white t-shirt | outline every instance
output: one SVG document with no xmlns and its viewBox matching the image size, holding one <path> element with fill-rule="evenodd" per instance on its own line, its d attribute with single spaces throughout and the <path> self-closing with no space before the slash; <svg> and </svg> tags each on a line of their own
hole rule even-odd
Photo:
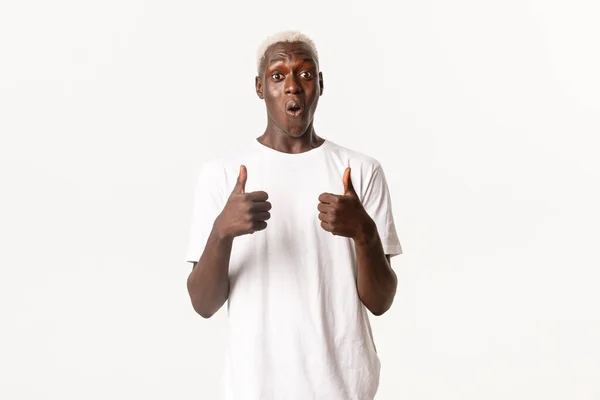
<svg viewBox="0 0 600 400">
<path fill-rule="evenodd" d="M 376 159 L 326 140 L 320 147 L 298 154 L 287 154 L 272 149 L 254 140 L 224 156 L 214 158 L 203 165 L 196 184 L 190 239 L 185 261 L 198 262 L 214 221 L 223 208 L 236 183 L 240 165 L 247 166 L 246 192 L 262 190 L 268 193 L 272 207 L 266 230 L 234 238 L 229 268 L 230 290 L 228 301 L 229 338 L 225 364 L 225 399 L 230 400 L 372 400 L 379 385 L 380 363 L 373 340 L 367 310 L 359 299 L 356 286 L 357 262 L 353 239 L 333 235 L 322 228 L 318 216 L 319 195 L 325 192 L 343 194 L 343 175 L 346 167 L 351 167 L 351 180 L 363 206 L 376 223 L 385 253 L 394 256 L 402 253 L 393 218 L 391 201 L 383 169 Z"/>
</svg>

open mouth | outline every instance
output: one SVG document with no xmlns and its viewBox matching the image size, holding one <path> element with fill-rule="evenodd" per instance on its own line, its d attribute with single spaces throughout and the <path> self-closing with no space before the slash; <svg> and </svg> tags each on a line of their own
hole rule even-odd
<svg viewBox="0 0 600 400">
<path fill-rule="evenodd" d="M 292 100 L 291 100 L 286 103 L 286 113 L 290 116 L 295 118 L 301 116 L 303 112 L 304 108 L 302 104 L 296 101 Z"/>
</svg>

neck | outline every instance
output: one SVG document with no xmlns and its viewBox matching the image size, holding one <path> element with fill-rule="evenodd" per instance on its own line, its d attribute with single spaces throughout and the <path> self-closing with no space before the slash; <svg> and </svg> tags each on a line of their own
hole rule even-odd
<svg viewBox="0 0 600 400">
<path fill-rule="evenodd" d="M 314 130 L 312 121 L 308 126 L 305 132 L 298 136 L 291 136 L 272 124 L 268 124 L 264 134 L 256 139 L 262 144 L 284 153 L 296 154 L 305 152 L 320 146 L 325 140 L 317 136 Z"/>
</svg>

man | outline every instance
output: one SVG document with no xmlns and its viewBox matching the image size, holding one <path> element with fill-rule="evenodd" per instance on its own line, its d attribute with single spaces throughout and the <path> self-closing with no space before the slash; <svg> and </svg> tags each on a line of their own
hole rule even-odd
<svg viewBox="0 0 600 400">
<path fill-rule="evenodd" d="M 300 32 L 282 32 L 267 39 L 258 52 L 258 75 L 255 82 L 257 96 L 265 101 L 268 119 L 264 134 L 226 155 L 212 159 L 203 165 L 196 186 L 189 247 L 186 260 L 195 265 L 188 279 L 188 289 L 193 307 L 202 317 L 209 318 L 228 300 L 229 342 L 226 360 L 225 389 L 227 399 L 270 400 L 296 399 L 357 400 L 373 399 L 378 387 L 380 366 L 366 309 L 379 316 L 391 307 L 398 281 L 390 265 L 390 258 L 402 252 L 395 228 L 389 192 L 382 167 L 375 159 L 317 136 L 312 123 L 319 99 L 323 92 L 323 77 L 319 69 L 318 53 L 312 41 Z"/>
</svg>

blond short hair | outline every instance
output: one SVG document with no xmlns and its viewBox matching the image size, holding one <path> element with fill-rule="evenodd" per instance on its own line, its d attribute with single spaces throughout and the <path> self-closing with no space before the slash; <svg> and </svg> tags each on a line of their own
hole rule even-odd
<svg viewBox="0 0 600 400">
<path fill-rule="evenodd" d="M 318 53 L 314 42 L 305 34 L 298 31 L 288 30 L 279 32 L 266 38 L 259 47 L 257 51 L 257 71 L 260 75 L 261 67 L 265 61 L 265 57 L 267 49 L 274 44 L 284 42 L 300 42 L 306 44 L 310 49 L 316 58 L 315 61 L 318 65 Z"/>
</svg>

